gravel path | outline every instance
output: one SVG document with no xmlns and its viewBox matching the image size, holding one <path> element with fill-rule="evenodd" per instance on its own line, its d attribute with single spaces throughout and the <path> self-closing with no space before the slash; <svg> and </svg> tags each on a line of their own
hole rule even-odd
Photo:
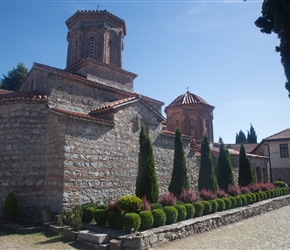
<svg viewBox="0 0 290 250">
<path fill-rule="evenodd" d="M 286 206 L 274 211 L 269 212 L 265 214 L 247 219 L 240 222 L 221 227 L 205 233 L 194 235 L 190 237 L 174 241 L 152 249 L 153 250 L 165 250 L 188 249 L 268 249 L 266 250 L 275 249 L 290 249 L 290 206 Z"/>
</svg>

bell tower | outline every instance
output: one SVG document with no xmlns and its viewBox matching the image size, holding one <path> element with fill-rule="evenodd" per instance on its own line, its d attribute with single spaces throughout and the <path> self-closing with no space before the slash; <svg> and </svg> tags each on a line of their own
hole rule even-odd
<svg viewBox="0 0 290 250">
<path fill-rule="evenodd" d="M 126 34 L 126 28 L 125 21 L 104 10 L 105 11 L 100 11 L 78 11 L 67 20 L 66 24 L 69 30 L 67 36 L 68 46 L 67 61 L 66 68 L 68 69 L 80 62 L 82 59 L 87 58 L 106 64 L 114 66 L 118 68 L 122 68 L 123 39 Z"/>
</svg>

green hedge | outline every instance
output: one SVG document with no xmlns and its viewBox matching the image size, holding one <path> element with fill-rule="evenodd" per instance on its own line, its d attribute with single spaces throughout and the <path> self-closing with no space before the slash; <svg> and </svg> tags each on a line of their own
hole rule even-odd
<svg viewBox="0 0 290 250">
<path fill-rule="evenodd" d="M 227 210 L 231 209 L 232 205 L 232 203 L 231 199 L 227 198 L 222 198 L 223 201 L 224 199 L 225 205 L 225 210 Z"/>
<path fill-rule="evenodd" d="M 108 211 L 107 216 L 107 222 L 108 226 L 112 228 L 116 228 L 117 226 L 117 217 L 119 216 L 119 212 L 117 211 Z"/>
<path fill-rule="evenodd" d="M 97 225 L 102 226 L 106 225 L 107 219 L 107 210 L 105 209 L 95 209 L 94 214 L 94 218 L 97 224 Z"/>
<path fill-rule="evenodd" d="M 162 210 L 164 209 L 154 209 L 152 212 L 152 213 L 154 220 L 153 227 L 155 227 L 164 226 L 166 221 L 166 215 L 164 211 Z"/>
<path fill-rule="evenodd" d="M 218 207 L 219 205 L 217 201 L 215 200 L 211 200 L 209 201 L 212 205 L 212 209 L 211 213 L 214 213 L 218 211 Z"/>
<path fill-rule="evenodd" d="M 176 210 L 177 208 L 178 214 L 177 221 L 182 221 L 186 219 L 187 215 L 187 211 L 185 206 L 183 205 L 175 205 Z"/>
<path fill-rule="evenodd" d="M 140 229 L 145 230 L 149 229 L 153 226 L 154 220 L 152 213 L 149 211 L 141 211 L 139 214 L 141 221 Z"/>
<path fill-rule="evenodd" d="M 142 201 L 139 197 L 130 195 L 126 196 L 124 196 L 118 199 L 118 207 L 122 210 L 126 212 L 133 213 L 137 213 L 141 209 Z"/>
<path fill-rule="evenodd" d="M 188 203 L 184 204 L 184 205 L 186 209 L 187 214 L 186 219 L 190 219 L 194 217 L 195 213 L 195 206 L 193 204 Z"/>
<path fill-rule="evenodd" d="M 215 199 L 218 203 L 218 211 L 224 211 L 226 209 L 226 205 L 224 200 L 221 198 L 217 199 Z"/>
<path fill-rule="evenodd" d="M 136 213 L 126 213 L 123 218 L 124 228 L 126 232 L 132 232 L 132 228 L 133 230 L 133 232 L 135 232 L 139 230 L 141 224 L 141 220 L 140 216 Z"/>
<path fill-rule="evenodd" d="M 202 201 L 203 205 L 204 203 L 204 208 L 203 215 L 207 215 L 211 213 L 212 209 L 212 205 L 211 202 L 207 201 Z"/>
<path fill-rule="evenodd" d="M 165 222 L 167 225 L 172 224 L 176 222 L 178 217 L 178 211 L 175 207 L 171 206 L 165 206 L 163 209 L 164 213 L 165 211 L 166 217 L 166 222 Z"/>
<path fill-rule="evenodd" d="M 201 202 L 194 202 L 193 204 L 195 207 L 195 213 L 194 217 L 201 217 L 203 214 L 204 208 L 204 204 Z"/>
</svg>

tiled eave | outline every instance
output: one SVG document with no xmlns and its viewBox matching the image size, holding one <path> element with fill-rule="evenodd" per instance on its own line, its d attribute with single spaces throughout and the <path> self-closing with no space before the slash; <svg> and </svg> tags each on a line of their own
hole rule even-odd
<svg viewBox="0 0 290 250">
<path fill-rule="evenodd" d="M 95 117 L 88 114 L 81 113 L 77 112 L 70 111 L 56 108 L 50 108 L 49 111 L 56 114 L 64 116 L 70 118 L 78 119 L 82 120 L 95 122 L 104 124 L 109 125 L 114 125 L 114 121 L 107 120 Z"/>
<path fill-rule="evenodd" d="M 11 101 L 28 100 L 39 101 L 43 101 L 47 102 L 48 101 L 48 97 L 44 94 L 43 94 L 39 92 L 33 91 L 31 92 L 12 92 L 5 94 L 0 94 L 0 101 Z"/>
</svg>

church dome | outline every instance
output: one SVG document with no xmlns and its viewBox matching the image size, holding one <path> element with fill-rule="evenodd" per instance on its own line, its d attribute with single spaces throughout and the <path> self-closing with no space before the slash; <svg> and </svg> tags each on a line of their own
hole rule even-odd
<svg viewBox="0 0 290 250">
<path fill-rule="evenodd" d="M 186 93 L 179 96 L 165 108 L 165 113 L 167 109 L 167 108 L 176 106 L 185 105 L 199 104 L 203 104 L 205 105 L 212 106 L 202 98 L 199 96 L 192 93 L 188 91 Z"/>
</svg>

